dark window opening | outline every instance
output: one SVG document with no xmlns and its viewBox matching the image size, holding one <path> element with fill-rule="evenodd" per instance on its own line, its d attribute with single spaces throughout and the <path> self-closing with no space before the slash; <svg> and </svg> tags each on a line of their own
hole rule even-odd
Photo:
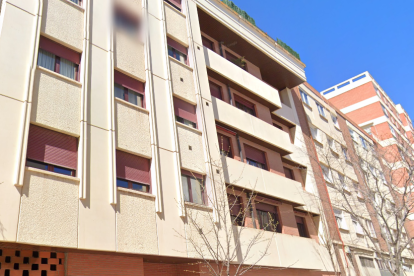
<svg viewBox="0 0 414 276">
<path fill-rule="evenodd" d="M 171 46 L 168 45 L 168 55 L 185 64 L 187 64 L 187 55 L 176 49 Z"/>
<path fill-rule="evenodd" d="M 305 220 L 304 218 L 299 216 L 295 216 L 296 220 L 296 222 L 298 230 L 300 237 L 304 237 L 309 238 L 309 235 L 306 227 Z"/>
<path fill-rule="evenodd" d="M 261 163 L 257 161 L 251 160 L 253 159 L 246 158 L 248 164 L 256 167 L 259 168 L 266 170 L 267 170 L 266 165 L 263 163 Z"/>
<path fill-rule="evenodd" d="M 240 102 L 236 100 L 236 107 L 239 109 L 244 111 L 249 114 L 253 116 L 256 116 L 254 108 L 249 107 Z"/>
<path fill-rule="evenodd" d="M 37 264 L 32 264 L 31 269 L 32 270 L 38 270 L 39 269 L 39 265 Z"/>
<path fill-rule="evenodd" d="M 218 140 L 220 153 L 223 157 L 224 156 L 232 158 L 233 157 L 230 138 L 219 133 L 218 134 Z"/>
<path fill-rule="evenodd" d="M 57 258 L 57 256 L 56 252 L 51 252 L 50 258 Z"/>
<path fill-rule="evenodd" d="M 176 116 L 176 121 L 191 127 L 196 128 L 197 128 L 197 124 L 191 121 L 178 116 Z"/>
<path fill-rule="evenodd" d="M 210 81 L 209 83 L 211 95 L 216 98 L 221 99 L 219 100 L 223 100 L 222 95 L 222 90 L 221 86 L 218 85 Z"/>
<path fill-rule="evenodd" d="M 181 0 L 163 0 L 172 6 L 179 11 L 181 11 Z"/>
<path fill-rule="evenodd" d="M 22 276 L 29 276 L 29 271 L 27 270 L 23 270 Z"/>
<path fill-rule="evenodd" d="M 6 256 L 5 259 L 5 263 L 11 263 L 11 257 L 10 256 Z"/>
<path fill-rule="evenodd" d="M 13 267 L 14 270 L 19 270 L 19 263 L 15 263 Z"/>
<path fill-rule="evenodd" d="M 23 264 L 29 264 L 29 257 L 24 257 L 23 260 Z"/>
<path fill-rule="evenodd" d="M 290 169 L 286 167 L 283 167 L 284 171 L 285 177 L 291 179 L 291 180 L 295 180 L 293 170 Z"/>
<path fill-rule="evenodd" d="M 241 200 L 242 199 L 238 196 L 232 195 L 233 194 L 228 194 L 228 202 L 230 210 L 230 215 L 232 224 L 236 226 L 244 226 L 244 220 L 243 222 L 244 214 L 243 206 Z"/>
<path fill-rule="evenodd" d="M 143 107 L 144 95 L 135 91 L 122 86 L 122 85 L 115 83 L 114 88 L 115 97 L 126 101 L 132 104 L 136 105 L 140 107 Z"/>
<path fill-rule="evenodd" d="M 244 58 L 244 57 L 237 58 L 236 56 L 232 54 L 227 51 L 225 53 L 227 61 L 228 60 L 239 67 L 246 71 L 247 71 L 247 64 Z"/>
<path fill-rule="evenodd" d="M 52 264 L 51 266 L 50 264 L 50 270 L 52 271 L 56 271 L 57 270 L 57 266 Z"/>
<path fill-rule="evenodd" d="M 258 209 L 256 211 L 258 218 L 259 225 L 260 229 L 262 229 L 266 231 L 269 231 L 281 233 L 281 226 L 279 218 L 276 210 L 273 212 L 266 211 Z"/>
<path fill-rule="evenodd" d="M 129 11 L 124 8 L 117 6 L 116 8 L 115 6 L 114 17 L 114 23 L 115 27 L 125 31 L 130 34 L 132 35 L 136 35 L 139 33 L 140 27 L 140 22 L 138 18 L 133 14 Z"/>
<path fill-rule="evenodd" d="M 39 252 L 37 251 L 33 251 L 32 255 L 34 258 L 38 258 L 39 256 Z"/>
<path fill-rule="evenodd" d="M 48 264 L 48 258 L 41 258 L 41 264 Z"/>
<path fill-rule="evenodd" d="M 213 51 L 215 51 L 214 48 L 214 43 L 210 40 L 207 38 L 203 36 L 202 37 L 202 42 L 203 46 Z"/>
</svg>

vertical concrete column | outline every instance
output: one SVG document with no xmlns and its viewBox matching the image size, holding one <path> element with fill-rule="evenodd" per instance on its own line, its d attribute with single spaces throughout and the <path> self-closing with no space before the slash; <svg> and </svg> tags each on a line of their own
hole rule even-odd
<svg viewBox="0 0 414 276">
<path fill-rule="evenodd" d="M 197 113 L 198 121 L 202 123 L 202 132 L 204 155 L 206 166 L 206 187 L 210 198 L 215 200 L 217 195 L 215 191 L 216 188 L 225 188 L 223 187 L 216 187 L 216 185 L 224 184 L 224 180 L 222 172 L 223 167 L 220 156 L 212 101 L 209 86 L 206 63 L 205 62 L 204 48 L 202 42 L 200 26 L 197 9 L 197 4 L 192 0 L 187 0 L 187 8 L 189 32 L 189 40 L 194 60 L 194 72 L 196 87 Z M 214 218 L 218 218 L 217 213 Z"/>
<path fill-rule="evenodd" d="M 23 184 L 25 165 L 25 150 L 30 119 L 30 98 L 37 58 L 37 45 L 40 33 L 39 31 L 42 11 L 42 1 L 31 1 L 3 0 L 0 18 L 0 65 L 0 108 L 7 116 L 0 117 L 0 160 L 0 240 L 11 241 L 16 241 L 21 191 L 19 186 Z"/>
<path fill-rule="evenodd" d="M 114 157 L 113 153 L 113 128 L 112 107 L 113 95 L 112 90 L 113 68 L 112 57 L 113 53 L 111 28 L 112 0 L 88 0 L 85 4 L 90 14 L 88 28 L 89 35 L 85 42 L 89 45 L 85 48 L 88 52 L 83 54 L 89 58 L 85 68 L 81 68 L 86 71 L 84 83 L 85 87 L 85 126 L 85 138 L 86 151 L 84 171 L 85 176 L 84 181 L 86 196 L 79 202 L 79 220 L 78 247 L 91 249 L 115 251 L 116 247 L 116 222 L 115 209 L 111 203 L 113 188 Z"/>
<path fill-rule="evenodd" d="M 157 193 L 158 200 L 161 200 L 156 219 L 157 223 L 159 254 L 164 255 L 177 255 L 186 256 L 186 246 L 179 234 L 184 235 L 184 224 L 181 217 L 183 213 L 182 202 L 182 192 L 178 149 L 176 129 L 173 106 L 173 101 L 168 62 L 165 21 L 164 4 L 163 0 L 146 0 L 145 4 L 147 15 L 148 30 L 149 34 L 147 39 L 147 74 L 148 78 L 147 83 L 148 92 L 152 98 L 151 112 L 153 116 L 152 128 L 153 134 L 152 146 L 153 150 L 153 158 L 158 158 L 157 169 L 159 170 L 160 180 Z"/>
</svg>

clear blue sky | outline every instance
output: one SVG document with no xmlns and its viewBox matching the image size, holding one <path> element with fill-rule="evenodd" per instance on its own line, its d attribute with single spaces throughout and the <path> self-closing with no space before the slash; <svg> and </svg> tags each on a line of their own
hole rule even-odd
<svg viewBox="0 0 414 276">
<path fill-rule="evenodd" d="M 396 104 L 401 103 L 414 121 L 414 0 L 408 0 L 306 0 L 233 0 L 233 2 L 255 19 L 256 25 L 275 39 L 279 38 L 300 54 L 302 60 L 306 65 L 306 73 L 308 82 L 320 91 L 365 71 L 369 71 L 381 86 Z"/>
</svg>

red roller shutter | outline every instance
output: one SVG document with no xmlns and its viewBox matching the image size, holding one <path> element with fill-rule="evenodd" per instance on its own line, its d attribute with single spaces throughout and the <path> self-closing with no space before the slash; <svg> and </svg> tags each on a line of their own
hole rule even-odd
<svg viewBox="0 0 414 276">
<path fill-rule="evenodd" d="M 70 49 L 49 39 L 42 36 L 40 38 L 39 44 L 39 48 L 49 52 L 55 55 L 68 60 L 74 63 L 79 65 L 80 63 L 81 58 L 81 54 Z"/>
<path fill-rule="evenodd" d="M 265 154 L 264 152 L 257 149 L 244 144 L 245 154 L 246 152 L 246 158 L 250 159 L 255 161 L 266 165 L 266 161 Z"/>
<path fill-rule="evenodd" d="M 277 214 L 276 209 L 276 207 L 275 206 L 264 203 L 255 203 L 256 209 L 267 212 L 274 213 L 272 214 Z"/>
<path fill-rule="evenodd" d="M 184 101 L 175 97 L 173 99 L 174 103 L 174 107 L 175 115 L 188 120 L 197 124 L 197 122 L 195 106 L 191 105 L 191 104 Z"/>
<path fill-rule="evenodd" d="M 27 152 L 27 159 L 34 160 L 76 170 L 77 168 L 77 149 L 78 147 L 77 138 L 41 127 L 34 125 L 30 125 Z"/>
<path fill-rule="evenodd" d="M 209 83 L 211 95 L 221 100 L 222 100 L 222 95 L 221 86 L 218 85 L 210 81 Z"/>
<path fill-rule="evenodd" d="M 169 0 L 169 2 L 170 2 L 181 9 L 181 0 Z"/>
<path fill-rule="evenodd" d="M 123 179 L 144 184 L 150 185 L 151 181 L 150 172 L 150 160 L 148 159 L 131 154 L 122 151 L 116 150 L 116 163 L 117 177 Z"/>
<path fill-rule="evenodd" d="M 238 102 L 243 105 L 253 110 L 254 110 L 254 104 L 243 98 L 238 96 L 239 95 L 234 95 L 234 98 L 236 102 Z"/>
<path fill-rule="evenodd" d="M 143 94 L 145 93 L 145 84 L 139 81 L 121 73 L 117 71 L 115 71 L 114 74 L 114 82 L 127 88 Z"/>
</svg>

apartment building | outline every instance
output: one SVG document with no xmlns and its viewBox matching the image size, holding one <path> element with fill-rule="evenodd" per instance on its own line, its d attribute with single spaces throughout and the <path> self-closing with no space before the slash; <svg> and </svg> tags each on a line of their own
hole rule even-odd
<svg viewBox="0 0 414 276">
<path fill-rule="evenodd" d="M 214 197 L 217 182 L 236 187 L 241 198 L 253 191 L 262 199 L 250 206 L 250 222 L 235 220 L 233 228 L 248 227 L 247 236 L 237 237 L 246 240 L 260 232 L 272 232 L 268 254 L 257 264 L 264 268 L 248 275 L 331 275 L 334 269 L 327 250 L 319 241 L 318 232 L 321 216 L 319 195 L 300 123 L 305 119 L 299 116 L 295 106 L 295 96 L 290 89 L 306 81 L 304 64 L 226 4 L 217 0 L 147 0 L 139 1 L 41 0 L 33 1 L 3 0 L 0 12 L 0 63 L 4 65 L 0 67 L 0 141 L 0 275 L 186 275 L 190 272 L 202 273 L 204 267 L 186 239 L 192 230 L 187 217 L 191 211 L 214 215 L 217 210 L 208 198 Z M 253 257 L 243 262 L 248 266 L 264 250 L 260 245 L 248 249 L 242 247 L 233 262 L 237 264 L 248 250 Z M 269 230 L 264 222 L 275 219 L 277 227 Z"/>
<path fill-rule="evenodd" d="M 380 155 L 384 161 L 386 178 L 398 187 L 410 186 L 411 177 L 410 179 L 410 168 L 413 163 L 413 152 L 412 127 L 411 120 L 400 104 L 396 105 L 373 77 L 367 72 L 365 72 L 329 88 L 321 92 L 323 96 L 344 113 L 353 121 L 361 127 L 379 143 L 382 147 L 383 151 Z M 412 215 L 406 226 L 412 238 L 414 226 Z"/>
<path fill-rule="evenodd" d="M 383 260 L 376 254 L 383 251 L 386 256 L 388 251 L 384 240 L 381 235 L 380 223 L 373 208 L 381 208 L 377 206 L 372 206 L 366 198 L 370 196 L 365 187 L 367 185 L 387 189 L 383 169 L 379 161 L 374 139 L 348 117 L 337 109 L 308 83 L 303 83 L 296 89 L 307 118 L 316 154 L 313 158 L 317 159 L 318 164 L 314 170 L 322 173 L 315 173 L 316 180 L 327 186 L 328 196 L 336 221 L 336 225 L 329 224 L 329 209 L 325 211 L 326 227 L 319 230 L 325 241 L 331 239 L 335 245 L 342 246 L 344 250 L 336 250 L 336 255 L 341 265 L 343 275 L 389 275 Z M 412 272 L 413 255 L 411 251 L 405 249 L 403 253 L 404 263 L 403 269 L 408 273 Z M 387 222 L 391 227 L 390 231 L 396 234 L 398 225 L 392 213 L 384 210 Z M 394 199 L 388 191 L 384 195 L 391 206 L 395 204 Z M 339 233 L 340 239 L 335 239 L 334 230 Z M 403 230 L 402 237 L 406 237 L 405 231 Z"/>
</svg>

